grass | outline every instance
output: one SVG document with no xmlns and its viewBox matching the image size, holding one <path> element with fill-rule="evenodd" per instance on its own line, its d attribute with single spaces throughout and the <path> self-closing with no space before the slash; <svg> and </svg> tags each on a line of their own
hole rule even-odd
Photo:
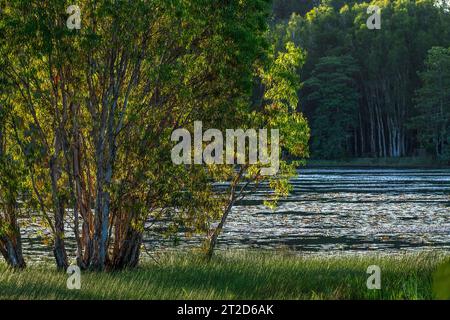
<svg viewBox="0 0 450 320">
<path fill-rule="evenodd" d="M 0 264 L 0 299 L 181 299 L 185 300 L 196 299 L 283 299 L 432 299 L 433 273 L 444 258 L 444 254 L 430 253 L 382 256 L 302 257 L 295 256 L 290 253 L 269 253 L 263 252 L 238 251 L 220 253 L 208 264 L 195 254 L 177 254 L 165 255 L 157 262 L 144 262 L 139 269 L 110 273 L 83 272 L 81 278 L 82 290 L 70 290 L 66 288 L 67 274 L 56 272 L 52 266 L 34 265 L 23 271 L 13 271 Z M 366 286 L 368 275 L 366 271 L 369 265 L 379 265 L 382 271 L 382 290 L 368 290 Z"/>
<path fill-rule="evenodd" d="M 438 161 L 428 157 L 404 157 L 400 158 L 355 158 L 340 160 L 316 160 L 312 159 L 307 161 L 307 166 L 310 167 L 377 167 L 400 168 L 422 168 L 426 167 L 431 168 L 441 168 L 448 167 L 447 163 Z"/>
</svg>

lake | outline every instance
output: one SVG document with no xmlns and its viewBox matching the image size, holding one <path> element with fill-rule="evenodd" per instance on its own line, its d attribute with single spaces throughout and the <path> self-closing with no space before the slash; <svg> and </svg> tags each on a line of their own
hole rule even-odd
<svg viewBox="0 0 450 320">
<path fill-rule="evenodd" d="M 294 189 L 289 197 L 281 201 L 275 211 L 263 206 L 263 200 L 269 191 L 262 187 L 235 207 L 219 239 L 218 249 L 254 248 L 267 249 L 292 249 L 300 254 L 319 253 L 329 254 L 342 253 L 365 253 L 369 252 L 388 253 L 436 249 L 450 251 L 450 169 L 391 169 L 369 168 L 306 168 L 298 171 L 298 176 L 292 181 Z M 43 251 L 42 240 L 25 238 L 24 249 L 26 255 L 51 256 L 47 250 Z M 175 247 L 168 241 L 153 240 L 150 233 L 145 244 L 148 250 L 170 249 Z M 199 238 L 185 238 L 181 235 L 181 247 L 199 245 Z M 72 235 L 68 234 L 69 243 Z"/>
</svg>

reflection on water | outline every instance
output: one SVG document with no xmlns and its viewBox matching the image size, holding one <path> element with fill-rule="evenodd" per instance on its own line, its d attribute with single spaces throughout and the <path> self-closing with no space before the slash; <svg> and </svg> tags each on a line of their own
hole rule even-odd
<svg viewBox="0 0 450 320">
<path fill-rule="evenodd" d="M 293 180 L 294 190 L 287 200 L 281 201 L 277 209 L 273 211 L 263 206 L 262 202 L 268 191 L 262 188 L 235 207 L 219 240 L 219 248 L 288 248 L 304 252 L 362 252 L 373 251 L 392 252 L 402 250 L 419 250 L 434 248 L 450 250 L 450 170 L 420 169 L 391 169 L 309 168 L 300 170 L 298 177 Z M 192 245 L 196 243 L 196 239 L 190 239 Z"/>
<path fill-rule="evenodd" d="M 278 208 L 273 211 L 263 206 L 262 202 L 267 193 L 266 188 L 261 188 L 236 206 L 231 214 L 223 232 L 219 239 L 218 249 L 239 248 L 289 248 L 303 253 L 320 252 L 332 253 L 337 252 L 393 252 L 403 250 L 421 250 L 434 248 L 445 250 L 450 250 L 450 169 L 394 169 L 309 168 L 300 170 L 298 177 L 293 180 L 294 190 L 288 198 L 280 202 Z M 146 245 L 149 249 L 155 249 L 172 246 L 169 242 L 147 240 Z M 40 246 L 28 238 L 24 247 L 28 254 Z M 198 237 L 181 240 L 182 246 L 193 246 L 199 243 Z"/>
</svg>

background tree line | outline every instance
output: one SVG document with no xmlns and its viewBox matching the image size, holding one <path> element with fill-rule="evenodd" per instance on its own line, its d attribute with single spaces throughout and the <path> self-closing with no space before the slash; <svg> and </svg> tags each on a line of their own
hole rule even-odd
<svg viewBox="0 0 450 320">
<path fill-rule="evenodd" d="M 285 42 L 282 49 L 277 48 L 268 36 L 271 2 L 266 0 L 205 0 L 77 1 L 82 19 L 80 30 L 69 30 L 66 26 L 68 1 L 0 0 L 0 252 L 10 266 L 25 268 L 20 227 L 36 220 L 47 233 L 57 268 L 65 269 L 74 261 L 83 269 L 107 270 L 134 267 L 138 264 L 147 224 L 162 220 L 164 227 L 158 237 L 175 235 L 180 231 L 204 234 L 206 256 L 211 257 L 219 235 L 235 202 L 245 196 L 247 187 L 264 183 L 274 190 L 270 205 L 289 192 L 289 179 L 298 163 L 282 161 L 280 171 L 276 176 L 266 177 L 260 174 L 261 165 L 209 165 L 175 166 L 171 159 L 171 133 L 178 128 L 193 129 L 194 121 L 202 121 L 205 129 L 252 128 L 280 129 L 282 154 L 305 158 L 308 153 L 309 128 L 301 113 L 297 112 L 299 83 L 298 69 L 304 62 L 304 53 L 290 41 Z M 75 253 L 67 249 L 69 230 L 74 235 Z M 225 182 L 225 188 L 216 188 Z"/>
<path fill-rule="evenodd" d="M 305 113 L 311 125 L 312 134 L 311 149 L 313 158 L 337 159 L 353 157 L 396 157 L 421 155 L 425 153 L 445 162 L 450 160 L 449 120 L 450 104 L 448 97 L 449 74 L 448 51 L 450 44 L 450 14 L 447 1 L 420 0 L 346 1 L 333 0 L 315 1 L 298 1 L 280 0 L 273 4 L 277 19 L 273 23 L 273 36 L 280 47 L 287 41 L 291 41 L 305 50 L 307 56 L 304 67 L 300 71 L 302 83 L 299 108 Z M 368 5 L 375 5 L 381 8 L 382 30 L 369 30 L 366 26 Z"/>
</svg>

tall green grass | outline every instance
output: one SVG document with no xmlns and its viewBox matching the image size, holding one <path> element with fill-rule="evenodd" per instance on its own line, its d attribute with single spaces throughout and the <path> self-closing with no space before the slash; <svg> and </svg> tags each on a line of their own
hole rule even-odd
<svg viewBox="0 0 450 320">
<path fill-rule="evenodd" d="M 441 254 L 412 254 L 384 256 L 300 257 L 287 253 L 270 253 L 260 252 L 239 251 L 218 253 L 209 264 L 196 254 L 172 254 L 161 257 L 158 262 L 145 262 L 137 269 L 111 273 L 82 272 L 82 290 L 67 290 L 66 283 L 68 276 L 64 273 L 58 272 L 51 266 L 31 266 L 23 271 L 13 271 L 0 264 L 0 299 L 7 299 L 432 299 L 433 273 L 445 257 Z M 382 290 L 368 290 L 366 286 L 368 275 L 366 271 L 369 265 L 379 265 L 382 271 Z"/>
</svg>

